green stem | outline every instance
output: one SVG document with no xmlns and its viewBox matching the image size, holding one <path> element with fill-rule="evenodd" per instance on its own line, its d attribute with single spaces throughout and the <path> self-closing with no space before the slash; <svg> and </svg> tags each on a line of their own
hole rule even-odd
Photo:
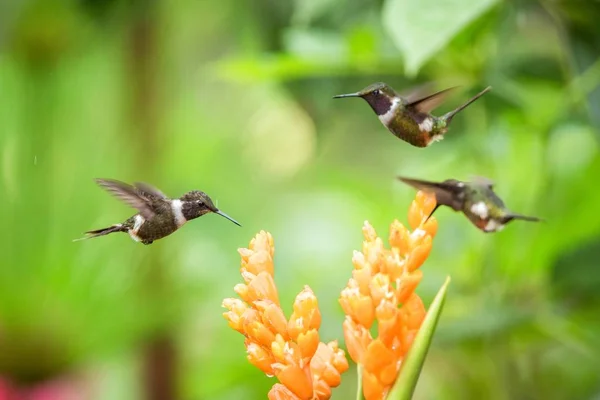
<svg viewBox="0 0 600 400">
<path fill-rule="evenodd" d="M 397 379 L 387 397 L 387 400 L 411 400 L 415 388 L 430 345 L 434 334 L 437 323 L 442 311 L 449 283 L 451 277 L 447 277 L 445 282 L 440 289 L 434 299 L 408 353 L 403 362 Z"/>
<path fill-rule="evenodd" d="M 361 364 L 357 364 L 357 387 L 356 400 L 364 400 L 363 391 L 362 378 L 362 374 L 363 368 Z"/>
</svg>

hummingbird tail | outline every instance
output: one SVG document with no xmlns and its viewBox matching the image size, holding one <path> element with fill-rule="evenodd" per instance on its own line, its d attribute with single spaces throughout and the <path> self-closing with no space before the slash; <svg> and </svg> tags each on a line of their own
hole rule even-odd
<svg viewBox="0 0 600 400">
<path fill-rule="evenodd" d="M 109 227 L 90 231 L 85 232 L 86 236 L 76 239 L 72 241 L 79 241 L 105 235 L 116 232 L 125 232 L 129 229 L 122 224 L 117 224 Z"/>
<path fill-rule="evenodd" d="M 491 86 L 489 86 L 474 96 L 462 105 L 451 111 L 442 116 L 441 119 L 445 120 L 447 124 L 449 124 L 455 115 L 466 108 L 467 107 L 486 93 L 491 90 Z"/>
</svg>

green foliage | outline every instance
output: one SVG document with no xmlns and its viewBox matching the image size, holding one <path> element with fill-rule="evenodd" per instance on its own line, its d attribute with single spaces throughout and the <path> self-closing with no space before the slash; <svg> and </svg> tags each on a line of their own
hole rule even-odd
<svg viewBox="0 0 600 400">
<path fill-rule="evenodd" d="M 496 4 L 499 0 L 477 0 L 466 3 L 462 0 L 427 0 L 423 1 L 403 0 L 386 0 L 383 10 L 383 23 L 395 44 L 404 56 L 406 73 L 411 76 L 415 75 L 424 63 L 436 56 L 453 37 L 469 24 L 478 18 Z"/>
<path fill-rule="evenodd" d="M 350 276 L 352 250 L 361 248 L 361 224 L 366 218 L 383 234 L 394 217 L 403 221 L 415 191 L 394 180 L 397 174 L 432 180 L 487 175 L 511 210 L 546 218 L 540 225 L 515 222 L 498 234 L 482 234 L 452 210 L 437 211 L 440 227 L 418 291 L 428 305 L 444 276 L 452 275 L 452 289 L 415 393 L 415 399 L 581 399 L 597 397 L 600 336 L 598 281 L 600 217 L 595 211 L 600 195 L 595 183 L 600 172 L 600 59 L 600 9 L 595 1 L 451 2 L 392 0 L 373 2 L 345 0 L 276 2 L 124 2 L 63 2 L 31 1 L 0 5 L 0 285 L 0 374 L 29 382 L 90 370 L 100 398 L 141 398 L 143 356 L 146 343 L 165 331 L 176 343 L 177 388 L 182 399 L 264 398 L 273 382 L 247 363 L 241 338 L 222 320 L 220 304 L 239 280 L 237 247 L 244 247 L 260 228 L 273 233 L 276 246 L 276 277 L 282 304 L 289 305 L 304 283 L 316 292 L 323 317 L 322 340 L 341 339 L 342 314 L 336 299 Z M 73 244 L 83 231 L 119 222 L 133 212 L 93 185 L 94 177 L 149 181 L 173 197 L 191 189 L 204 190 L 244 226 L 239 228 L 217 216 L 205 216 L 148 248 L 118 234 Z M 412 148 L 385 131 L 364 101 L 331 101 L 332 95 L 353 91 L 381 79 L 401 91 L 424 82 L 463 87 L 436 111 L 443 114 L 489 84 L 494 89 L 456 118 L 445 140 L 426 149 Z M 352 398 L 357 384 L 351 369 L 332 398 Z"/>
</svg>

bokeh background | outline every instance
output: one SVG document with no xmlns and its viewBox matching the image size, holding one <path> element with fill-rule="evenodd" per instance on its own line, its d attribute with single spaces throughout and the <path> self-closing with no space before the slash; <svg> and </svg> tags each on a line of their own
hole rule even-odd
<svg viewBox="0 0 600 400">
<path fill-rule="evenodd" d="M 305 283 L 317 293 L 323 318 L 321 340 L 342 339 L 343 315 L 336 299 L 350 276 L 352 251 L 361 248 L 363 220 L 369 220 L 384 237 L 394 217 L 403 221 L 415 191 L 395 180 L 397 174 L 431 180 L 488 176 L 512 210 L 545 218 L 545 224 L 516 222 L 498 234 L 482 234 L 460 215 L 443 208 L 436 213 L 441 225 L 418 292 L 428 305 L 447 274 L 453 278 L 445 309 L 416 392 L 416 399 L 598 399 L 600 395 L 600 191 L 597 180 L 600 175 L 600 2 L 593 0 L 504 1 L 500 0 L 261 0 L 245 1 L 5 0 L 0 5 L 0 391 L 63 399 L 263 399 L 274 381 L 246 362 L 242 336 L 228 328 L 220 303 L 240 281 L 238 252 L 261 228 L 273 233 L 276 246 L 276 280 L 286 312 Z M 207 192 L 223 210 L 244 224 L 242 229 L 215 215 L 204 216 L 150 247 L 135 243 L 123 234 L 72 243 L 84 231 L 122 221 L 133 212 L 93 184 L 94 177 L 150 182 L 174 197 L 196 188 Z M 493 90 L 456 117 L 445 140 L 427 149 L 414 148 L 390 135 L 361 99 L 332 100 L 332 95 L 356 91 L 375 81 L 384 81 L 400 91 L 431 81 L 437 89 L 462 86 L 437 112 L 447 112 L 489 84 Z M 353 366 L 332 398 L 351 399 L 357 385 Z"/>
</svg>

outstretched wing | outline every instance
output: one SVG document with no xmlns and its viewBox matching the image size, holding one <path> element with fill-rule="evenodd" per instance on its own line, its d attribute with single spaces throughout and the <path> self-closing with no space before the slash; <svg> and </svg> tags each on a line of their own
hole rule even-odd
<svg viewBox="0 0 600 400">
<path fill-rule="evenodd" d="M 437 204 L 449 206 L 455 210 L 461 210 L 464 202 L 464 187 L 444 182 L 433 182 L 408 178 L 402 177 L 398 177 L 399 180 L 419 190 L 435 194 Z"/>
<path fill-rule="evenodd" d="M 167 196 L 162 192 L 158 189 L 151 185 L 143 182 L 136 182 L 135 181 L 134 186 L 137 190 L 139 192 L 144 196 L 149 197 L 153 197 L 157 199 L 167 199 Z"/>
<path fill-rule="evenodd" d="M 493 190 L 494 184 L 494 182 L 490 179 L 485 177 L 473 175 L 471 179 L 475 183 Z"/>
<path fill-rule="evenodd" d="M 423 97 L 418 98 L 412 97 L 409 101 L 406 106 L 411 107 L 417 111 L 421 113 L 429 114 L 433 110 L 445 101 L 445 99 L 449 93 L 458 87 L 452 87 L 447 89 L 439 91 L 430 95 Z"/>
<path fill-rule="evenodd" d="M 145 219 L 151 219 L 155 214 L 151 203 L 151 199 L 141 191 L 134 187 L 121 181 L 110 179 L 95 179 L 96 183 L 104 189 L 125 203 L 138 210 Z"/>
</svg>

